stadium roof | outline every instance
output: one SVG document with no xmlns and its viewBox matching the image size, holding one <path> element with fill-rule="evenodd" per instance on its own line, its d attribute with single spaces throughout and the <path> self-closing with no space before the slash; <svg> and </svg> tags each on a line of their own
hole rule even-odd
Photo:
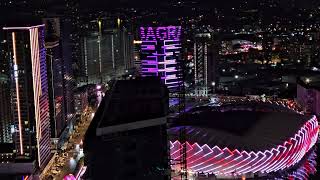
<svg viewBox="0 0 320 180">
<path fill-rule="evenodd" d="M 188 114 L 183 122 L 180 122 L 169 130 L 170 137 L 175 138 L 174 136 L 179 134 L 179 129 L 183 126 L 185 126 L 187 130 L 187 138 L 188 142 L 202 144 L 207 144 L 211 147 L 216 145 L 222 148 L 227 147 L 230 149 L 234 149 L 250 151 L 266 150 L 281 144 L 295 135 L 298 131 L 312 116 L 306 116 L 294 113 L 280 112 L 272 112 L 240 111 L 216 112 L 208 110 L 200 112 L 199 111 Z"/>
</svg>

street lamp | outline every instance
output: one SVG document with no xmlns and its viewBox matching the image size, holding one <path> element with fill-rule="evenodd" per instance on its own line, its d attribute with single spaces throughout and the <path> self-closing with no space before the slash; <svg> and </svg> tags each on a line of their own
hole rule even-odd
<svg viewBox="0 0 320 180">
<path fill-rule="evenodd" d="M 306 80 L 306 83 L 310 83 L 311 81 L 308 77 Z"/>
</svg>

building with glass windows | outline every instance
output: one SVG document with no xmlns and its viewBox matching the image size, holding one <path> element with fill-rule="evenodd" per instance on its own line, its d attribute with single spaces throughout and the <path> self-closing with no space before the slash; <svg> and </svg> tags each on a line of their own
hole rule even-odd
<svg viewBox="0 0 320 180">
<path fill-rule="evenodd" d="M 13 139 L 16 165 L 22 167 L 11 168 L 12 171 L 32 171 L 36 168 L 43 168 L 47 163 L 51 156 L 50 147 L 50 130 L 49 105 L 46 57 L 44 25 L 35 25 L 37 26 L 15 27 L 3 27 L 7 34 L 8 50 L 12 56 L 10 58 L 10 71 L 11 85 L 10 90 L 11 96 L 11 105 L 13 128 Z"/>
</svg>

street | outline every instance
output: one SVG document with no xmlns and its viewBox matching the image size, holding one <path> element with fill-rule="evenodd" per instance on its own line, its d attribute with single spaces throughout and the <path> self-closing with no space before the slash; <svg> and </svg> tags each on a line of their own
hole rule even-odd
<svg viewBox="0 0 320 180">
<path fill-rule="evenodd" d="M 69 174 L 73 174 L 76 167 L 79 162 L 79 161 L 83 156 L 82 141 L 87 130 L 94 115 L 94 113 L 93 109 L 89 108 L 88 107 L 87 111 L 83 112 L 83 115 L 79 123 L 75 125 L 75 128 L 69 139 L 65 150 L 55 154 L 54 161 L 54 163 L 50 164 L 47 172 L 43 172 L 41 180 L 42 179 L 49 180 L 49 179 L 56 180 L 62 180 L 65 176 Z"/>
</svg>

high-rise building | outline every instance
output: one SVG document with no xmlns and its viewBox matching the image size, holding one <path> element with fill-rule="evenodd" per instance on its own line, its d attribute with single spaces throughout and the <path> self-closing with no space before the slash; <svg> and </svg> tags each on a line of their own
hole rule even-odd
<svg viewBox="0 0 320 180">
<path fill-rule="evenodd" d="M 174 91 L 179 87 L 182 82 L 182 79 L 180 65 L 178 64 L 181 59 L 181 26 L 170 26 L 166 27 L 140 27 L 140 38 L 142 42 L 141 47 L 141 75 L 145 77 L 146 76 L 155 76 L 160 77 L 167 86 L 170 91 Z"/>
<path fill-rule="evenodd" d="M 210 90 L 212 89 L 214 90 L 217 82 L 216 81 L 216 73 L 217 69 L 216 64 L 218 52 L 215 48 L 216 48 L 214 45 L 213 40 L 210 33 L 201 33 L 195 35 L 194 52 L 193 58 L 194 68 L 194 80 L 196 88 L 196 91 L 201 92 L 195 94 L 203 95 L 207 95 Z"/>
<path fill-rule="evenodd" d="M 1 32 L 0 43 L 0 101 L 2 102 L 0 105 L 0 143 L 12 143 L 12 136 L 11 129 L 12 121 L 10 106 L 10 88 L 9 67 L 9 63 L 8 59 L 9 55 L 8 49 L 7 42 L 2 35 L 3 35 Z"/>
<path fill-rule="evenodd" d="M 60 136 L 67 124 L 66 120 L 65 105 L 65 93 L 63 85 L 64 80 L 63 73 L 63 62 L 61 49 L 62 49 L 60 38 L 61 37 L 60 28 L 61 30 L 60 22 L 59 18 L 44 18 L 43 21 L 46 27 L 46 37 L 45 41 L 47 66 L 48 78 L 49 100 L 50 118 L 51 136 L 52 144 L 55 145 L 59 142 Z"/>
<path fill-rule="evenodd" d="M 106 94 L 98 109 L 86 134 L 84 142 L 85 160 L 85 164 L 87 167 L 86 178 L 93 180 L 108 176 L 107 179 L 120 180 L 128 179 L 133 180 L 166 180 L 169 176 L 168 146 L 166 124 L 167 122 L 166 117 L 168 112 L 169 98 L 169 94 L 167 88 L 157 78 L 142 78 L 144 79 L 126 80 L 120 80 L 115 82 L 110 91 L 110 94 Z"/>
<path fill-rule="evenodd" d="M 12 138 L 11 127 L 12 123 L 11 119 L 10 100 L 10 85 L 8 76 L 6 74 L 0 73 L 0 101 L 3 103 L 0 103 L 0 143 L 12 143 Z"/>
<path fill-rule="evenodd" d="M 15 157 L 13 140 L 12 133 L 12 124 L 13 126 L 12 119 L 11 109 L 10 88 L 10 82 L 8 77 L 7 74 L 1 73 L 0 74 L 0 102 L 1 100 L 0 107 L 0 164 L 6 163 L 13 162 Z M 1 59 L 1 63 L 5 63 L 5 59 Z M 0 180 L 1 178 L 1 173 L 4 171 L 0 171 Z M 1 165 L 0 168 L 2 168 Z"/>
<path fill-rule="evenodd" d="M 141 51 L 141 46 L 140 48 L 142 41 L 134 40 L 134 65 L 136 70 L 140 75 L 141 71 L 141 61 L 140 57 Z"/>
<path fill-rule="evenodd" d="M 73 94 L 75 90 L 76 86 L 76 78 L 79 74 L 79 69 L 81 58 L 81 43 L 80 37 L 82 26 L 79 9 L 79 0 L 64 0 L 64 4 L 65 10 L 63 18 L 60 18 L 61 32 L 62 55 L 63 61 L 63 74 L 64 76 L 63 87 L 65 98 L 65 107 L 64 105 L 66 116 L 66 120 L 68 124 L 63 136 L 67 136 L 72 132 L 75 121 L 76 120 L 74 103 Z"/>
<path fill-rule="evenodd" d="M 83 38 L 83 59 L 81 67 L 83 67 L 82 71 L 87 80 L 89 84 L 106 83 L 110 80 L 120 77 L 127 72 L 125 71 L 134 68 L 133 51 L 133 36 L 124 28 L 116 28 L 114 29 L 109 29 L 99 32 L 95 32 L 91 33 Z"/>
<path fill-rule="evenodd" d="M 61 41 L 63 65 L 62 71 L 63 77 L 63 83 L 64 105 L 65 117 L 66 121 L 68 124 L 65 131 L 64 131 L 62 136 L 63 136 L 67 137 L 73 129 L 73 125 L 75 121 L 76 120 L 75 115 L 74 103 L 73 94 L 75 90 L 76 84 L 74 73 L 73 64 L 74 66 L 74 60 L 72 57 L 73 44 L 71 39 L 70 38 L 70 37 L 72 33 L 72 24 L 70 19 L 68 18 L 60 18 L 61 34 Z"/>
<path fill-rule="evenodd" d="M 16 155 L 16 159 L 33 162 L 36 162 L 37 167 L 42 168 L 44 167 L 50 158 L 51 154 L 50 149 L 50 129 L 49 108 L 46 57 L 44 25 L 36 25 L 38 26 L 18 27 L 7 27 L 3 28 L 7 33 L 8 50 L 11 54 L 10 61 L 11 66 L 10 70 L 11 80 L 12 81 L 10 90 L 12 98 L 11 105 L 11 109 L 13 116 L 13 139 Z"/>
</svg>

